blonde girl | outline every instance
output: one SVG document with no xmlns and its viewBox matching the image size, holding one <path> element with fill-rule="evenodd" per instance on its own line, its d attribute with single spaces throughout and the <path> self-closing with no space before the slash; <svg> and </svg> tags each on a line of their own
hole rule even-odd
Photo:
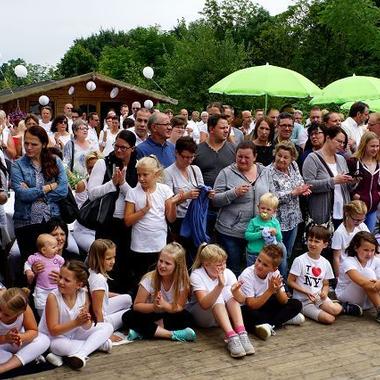
<svg viewBox="0 0 380 380">
<path fill-rule="evenodd" d="M 127 311 L 123 316 L 124 327 L 129 329 L 129 340 L 148 338 L 163 338 L 181 341 L 193 341 L 196 337 L 195 333 L 189 326 L 191 323 L 191 316 L 184 308 L 188 298 L 190 290 L 189 278 L 186 266 L 185 252 L 182 246 L 177 243 L 170 243 L 163 248 L 161 252 L 155 269 L 144 276 L 140 283 L 135 301 L 133 306 L 133 310 Z"/>
<path fill-rule="evenodd" d="M 339 268 L 342 261 L 347 257 L 346 250 L 349 245 L 351 240 L 356 233 L 361 231 L 365 231 L 369 232 L 368 228 L 364 222 L 367 209 L 365 203 L 359 200 L 355 200 L 348 203 L 343 206 L 344 216 L 343 222 L 339 226 L 334 233 L 332 239 L 333 261 L 333 269 L 337 278 L 339 275 Z"/>
<path fill-rule="evenodd" d="M 127 226 L 132 226 L 131 241 L 131 263 L 136 274 L 137 280 L 153 266 L 157 259 L 158 253 L 162 250 L 166 243 L 167 235 L 167 221 L 171 223 L 175 221 L 176 217 L 176 203 L 181 200 L 182 193 L 178 194 L 174 196 L 173 191 L 165 184 L 159 183 L 163 176 L 163 169 L 156 157 L 153 155 L 141 158 L 136 165 L 138 179 L 138 183 L 136 187 L 129 190 L 126 196 L 126 205 L 125 209 L 124 220 Z"/>
<path fill-rule="evenodd" d="M 111 279 L 108 274 L 114 267 L 116 255 L 116 246 L 111 240 L 103 239 L 97 239 L 92 244 L 89 251 L 88 260 L 89 271 L 90 275 L 88 280 L 94 313 L 99 323 L 105 321 L 112 324 L 115 331 L 122 326 L 122 315 L 132 306 L 132 300 L 130 295 L 126 294 L 122 294 L 110 293 L 107 281 Z M 118 341 L 122 339 L 114 335 L 111 338 L 112 341 Z"/>
<path fill-rule="evenodd" d="M 68 262 L 61 268 L 58 289 L 52 291 L 49 295 L 47 299 L 46 307 L 39 325 L 40 330 L 49 336 L 51 340 L 50 348 L 51 352 L 47 357 L 48 361 L 57 366 L 62 366 L 64 360 L 72 369 L 79 369 L 85 366 L 87 358 L 91 353 L 98 349 L 103 351 L 110 352 L 113 343 L 109 339 L 113 331 L 113 326 L 105 322 L 97 322 L 88 294 L 88 272 L 84 264 L 79 261 L 73 260 Z M 83 288 L 86 287 L 87 291 Z"/>
<path fill-rule="evenodd" d="M 376 310 L 376 315 L 375 320 L 380 323 L 380 259 L 374 256 L 378 246 L 377 241 L 371 233 L 364 231 L 360 231 L 352 239 L 347 249 L 347 257 L 341 264 L 336 293 L 338 300 L 342 302 L 343 306 L 350 305 L 352 310 L 357 312 L 350 315 L 362 316 L 364 309 L 368 309 L 373 306 Z"/>
<path fill-rule="evenodd" d="M 232 293 L 235 289 L 239 289 L 241 285 L 237 280 L 232 271 L 226 268 L 227 254 L 222 248 L 215 244 L 209 244 L 204 243 L 199 247 L 196 258 L 193 265 L 190 280 L 193 292 L 191 302 L 188 309 L 192 314 L 197 324 L 202 327 L 206 327 L 219 326 L 223 329 L 227 343 L 227 348 L 232 357 L 241 357 L 247 355 L 254 354 L 255 350 L 248 337 L 243 321 L 240 305 L 234 297 Z"/>
<path fill-rule="evenodd" d="M 15 368 L 20 367 L 36 359 L 48 349 L 50 343 L 47 336 L 38 332 L 37 324 L 32 311 L 28 304 L 29 289 L 24 288 L 11 288 L 0 290 L 0 373 L 6 372 Z"/>
<path fill-rule="evenodd" d="M 357 180 L 353 187 L 352 186 L 351 195 L 352 199 L 358 199 L 364 201 L 367 207 L 367 211 L 365 222 L 370 232 L 373 232 L 377 219 L 376 215 L 377 207 L 380 201 L 380 186 L 379 182 L 380 174 L 380 149 L 379 136 L 373 132 L 366 132 L 361 138 L 358 149 L 354 154 L 347 162 L 350 174 Z"/>
</svg>

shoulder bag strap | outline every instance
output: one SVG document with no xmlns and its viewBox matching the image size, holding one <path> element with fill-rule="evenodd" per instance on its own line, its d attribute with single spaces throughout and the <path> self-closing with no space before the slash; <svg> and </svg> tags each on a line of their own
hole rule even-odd
<svg viewBox="0 0 380 380">
<path fill-rule="evenodd" d="M 197 187 L 199 186 L 196 174 L 193 166 L 191 164 L 190 167 L 192 171 L 194 178 L 196 182 Z"/>
<path fill-rule="evenodd" d="M 75 144 L 73 140 L 71 140 L 72 147 L 71 158 L 70 167 L 70 171 L 73 172 L 74 160 L 74 150 Z"/>
<path fill-rule="evenodd" d="M 320 161 L 324 166 L 331 177 L 332 179 L 334 176 L 331 170 L 321 155 L 317 153 L 315 153 L 317 157 L 318 157 Z M 331 205 L 331 220 L 333 217 L 333 213 L 334 201 L 334 197 L 335 185 L 334 187 L 331 192 L 332 192 Z"/>
</svg>

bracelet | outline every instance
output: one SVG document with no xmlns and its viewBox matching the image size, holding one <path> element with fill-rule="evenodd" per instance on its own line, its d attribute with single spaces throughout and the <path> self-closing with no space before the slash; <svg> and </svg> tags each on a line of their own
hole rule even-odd
<svg viewBox="0 0 380 380">
<path fill-rule="evenodd" d="M 52 186 L 53 185 L 49 184 L 50 191 L 52 191 Z"/>
</svg>

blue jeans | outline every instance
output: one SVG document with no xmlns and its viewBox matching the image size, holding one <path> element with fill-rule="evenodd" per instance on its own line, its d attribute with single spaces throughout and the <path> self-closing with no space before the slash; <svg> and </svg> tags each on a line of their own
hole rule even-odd
<svg viewBox="0 0 380 380">
<path fill-rule="evenodd" d="M 377 210 L 373 210 L 375 211 L 369 212 L 366 215 L 365 223 L 367 226 L 370 232 L 373 233 L 374 230 L 376 225 L 377 219 Z"/>
<path fill-rule="evenodd" d="M 283 277 L 286 278 L 288 270 L 287 263 L 289 258 L 291 257 L 296 237 L 297 237 L 298 225 L 292 229 L 288 231 L 282 231 L 282 235 L 283 239 L 282 241 L 285 247 L 286 251 L 286 255 L 282 261 L 279 269 Z"/>
<path fill-rule="evenodd" d="M 247 251 L 246 255 L 247 267 L 252 266 L 254 264 L 255 264 L 257 258 L 259 254 L 260 253 L 251 253 Z"/>
<path fill-rule="evenodd" d="M 230 236 L 217 232 L 217 243 L 226 251 L 228 256 L 227 261 L 227 267 L 237 276 L 239 276 L 243 268 L 247 267 L 246 266 L 245 259 L 245 254 L 247 242 L 244 238 L 238 238 Z"/>
</svg>

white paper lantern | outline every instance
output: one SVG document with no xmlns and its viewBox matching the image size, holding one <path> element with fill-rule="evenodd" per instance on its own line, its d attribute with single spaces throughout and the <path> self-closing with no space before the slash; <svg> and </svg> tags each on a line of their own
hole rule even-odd
<svg viewBox="0 0 380 380">
<path fill-rule="evenodd" d="M 73 95 L 75 91 L 75 87 L 74 86 L 70 86 L 69 90 L 68 88 L 68 93 L 69 95 Z"/>
<path fill-rule="evenodd" d="M 146 66 L 148 67 L 144 67 L 143 72 L 144 77 L 148 79 L 152 79 L 154 75 L 154 69 L 153 71 L 152 67 Z"/>
<path fill-rule="evenodd" d="M 148 109 L 149 109 L 153 108 L 153 104 L 154 105 L 152 100 L 148 99 L 149 100 L 145 100 L 144 103 L 144 107 Z"/>
<path fill-rule="evenodd" d="M 117 97 L 117 96 L 119 93 L 119 89 L 116 87 L 115 87 L 111 90 L 110 94 L 110 98 L 112 99 L 116 97 Z"/>
<path fill-rule="evenodd" d="M 25 78 L 27 75 L 28 74 L 27 69 L 24 65 L 17 65 L 16 67 L 15 65 L 14 71 L 15 75 L 19 78 Z"/>
<path fill-rule="evenodd" d="M 86 89 L 89 91 L 94 91 L 96 89 L 96 85 L 95 82 L 91 81 L 90 81 L 86 83 Z"/>
<path fill-rule="evenodd" d="M 41 95 L 39 98 L 39 103 L 41 106 L 45 106 L 48 105 L 50 100 L 48 96 L 44 95 Z"/>
</svg>

